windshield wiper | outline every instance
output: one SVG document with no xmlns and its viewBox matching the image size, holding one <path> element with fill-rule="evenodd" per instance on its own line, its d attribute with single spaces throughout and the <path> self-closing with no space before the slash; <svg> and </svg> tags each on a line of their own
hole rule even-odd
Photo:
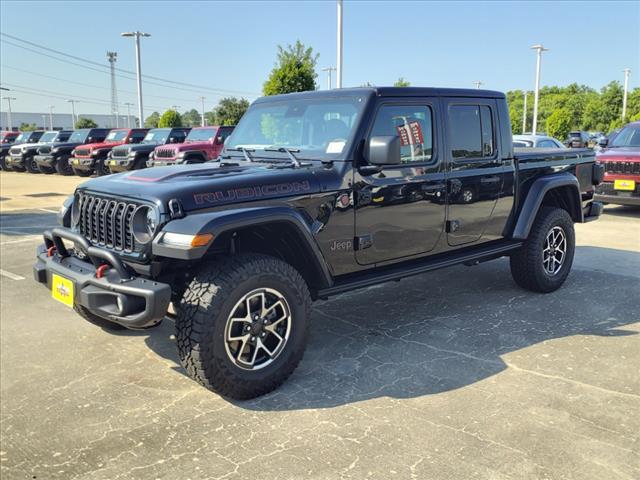
<svg viewBox="0 0 640 480">
<path fill-rule="evenodd" d="M 264 151 L 272 151 L 277 152 L 286 153 L 291 161 L 292 165 L 296 168 L 301 167 L 301 162 L 294 153 L 299 153 L 300 151 L 299 149 L 295 149 L 283 147 L 276 147 L 274 148 L 265 148 Z"/>
<path fill-rule="evenodd" d="M 224 150 L 231 151 L 241 151 L 246 161 L 250 162 L 254 162 L 254 160 L 252 156 L 251 156 L 249 152 L 253 152 L 256 150 L 252 148 L 239 147 L 235 148 L 227 148 Z"/>
</svg>

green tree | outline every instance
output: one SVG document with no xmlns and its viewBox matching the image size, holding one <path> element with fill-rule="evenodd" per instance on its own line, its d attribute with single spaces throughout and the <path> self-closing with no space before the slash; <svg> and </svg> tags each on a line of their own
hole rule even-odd
<svg viewBox="0 0 640 480">
<path fill-rule="evenodd" d="M 567 109 L 563 108 L 554 111 L 546 120 L 546 133 L 551 136 L 559 139 L 564 140 L 572 129 L 572 112 Z"/>
<path fill-rule="evenodd" d="M 249 101 L 243 98 L 228 97 L 220 100 L 213 112 L 212 124 L 219 125 L 237 125 L 240 119 L 249 107 Z"/>
<path fill-rule="evenodd" d="M 97 128 L 98 124 L 93 120 L 89 118 L 79 118 L 75 126 L 76 129 L 93 128 Z"/>
<path fill-rule="evenodd" d="M 400 78 L 395 82 L 393 86 L 396 87 L 408 87 L 412 84 L 410 82 L 406 80 L 402 77 L 398 77 Z"/>
<path fill-rule="evenodd" d="M 37 125 L 34 123 L 29 124 L 24 122 L 23 121 L 20 125 L 19 130 L 25 132 L 33 131 L 37 130 Z"/>
<path fill-rule="evenodd" d="M 189 127 L 195 127 L 200 126 L 202 122 L 201 119 L 201 114 L 195 109 L 191 109 L 181 115 L 182 125 Z"/>
<path fill-rule="evenodd" d="M 316 81 L 317 75 L 315 69 L 319 55 L 313 53 L 312 47 L 305 47 L 298 39 L 294 45 L 288 45 L 286 49 L 279 45 L 278 47 L 277 60 L 275 65 L 263 87 L 263 93 L 265 96 L 305 91 L 313 90 L 317 89 Z"/>
<path fill-rule="evenodd" d="M 164 112 L 159 121 L 158 126 L 160 128 L 165 128 L 182 127 L 182 119 L 180 115 L 177 111 L 171 109 Z"/>
<path fill-rule="evenodd" d="M 158 111 L 154 111 L 150 116 L 145 119 L 144 123 L 144 127 L 149 128 L 157 128 L 159 124 L 160 119 L 160 115 Z"/>
</svg>

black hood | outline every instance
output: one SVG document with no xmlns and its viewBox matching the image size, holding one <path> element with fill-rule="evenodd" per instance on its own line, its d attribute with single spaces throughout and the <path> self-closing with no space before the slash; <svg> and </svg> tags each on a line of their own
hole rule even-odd
<svg viewBox="0 0 640 480">
<path fill-rule="evenodd" d="M 82 184 L 79 188 L 112 196 L 146 200 L 158 204 L 162 210 L 166 211 L 167 202 L 172 199 L 179 199 L 185 211 L 235 204 L 264 199 L 309 195 L 319 191 L 319 183 L 315 174 L 322 166 L 311 166 L 298 168 L 241 162 L 236 166 L 222 166 L 218 163 L 208 162 L 203 164 L 178 166 L 157 167 L 95 178 Z"/>
<path fill-rule="evenodd" d="M 42 145 L 51 146 L 53 150 L 53 148 L 61 148 L 65 149 L 70 148 L 74 148 L 80 145 L 82 145 L 85 143 L 73 142 L 74 143 L 66 142 L 54 142 L 52 143 L 44 144 Z"/>
<path fill-rule="evenodd" d="M 113 148 L 112 151 L 120 151 L 125 150 L 131 152 L 150 152 L 154 150 L 160 144 L 129 144 L 125 145 L 121 145 Z"/>
</svg>

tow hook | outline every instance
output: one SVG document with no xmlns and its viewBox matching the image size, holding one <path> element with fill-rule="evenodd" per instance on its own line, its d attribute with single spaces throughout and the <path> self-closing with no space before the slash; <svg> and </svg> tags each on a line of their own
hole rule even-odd
<svg viewBox="0 0 640 480">
<path fill-rule="evenodd" d="M 103 278 L 104 274 L 104 272 L 111 266 L 108 264 L 102 264 L 96 268 L 96 278 L 101 279 L 99 278 Z"/>
</svg>

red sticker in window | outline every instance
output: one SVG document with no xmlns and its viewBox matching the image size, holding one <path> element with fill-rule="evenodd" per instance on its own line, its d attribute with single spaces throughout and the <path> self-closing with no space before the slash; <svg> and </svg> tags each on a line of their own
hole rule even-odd
<svg viewBox="0 0 640 480">
<path fill-rule="evenodd" d="M 398 134 L 400 138 L 401 146 L 419 144 L 424 144 L 424 139 L 422 130 L 420 125 L 418 121 L 414 121 L 396 127 Z"/>
</svg>

